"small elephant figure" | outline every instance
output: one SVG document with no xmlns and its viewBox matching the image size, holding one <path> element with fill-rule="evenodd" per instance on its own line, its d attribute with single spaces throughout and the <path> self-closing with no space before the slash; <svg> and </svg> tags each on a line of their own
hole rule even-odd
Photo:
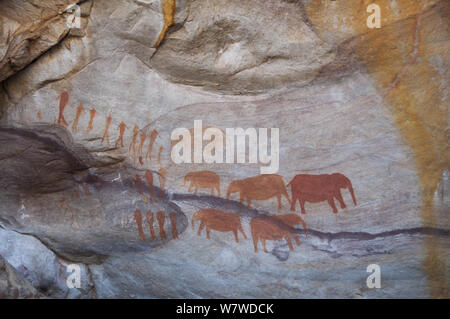
<svg viewBox="0 0 450 319">
<path fill-rule="evenodd" d="M 307 231 L 306 224 L 302 218 L 295 214 L 284 214 L 286 215 L 270 216 L 259 216 L 252 219 L 250 223 L 251 230 L 254 246 L 255 253 L 258 253 L 258 242 L 261 238 L 264 250 L 267 254 L 266 244 L 266 240 L 279 240 L 283 238 L 287 241 L 290 250 L 294 251 L 291 239 L 292 236 L 298 246 L 302 245 L 297 236 L 294 226 L 301 224 L 304 228 L 307 237 Z"/>
<path fill-rule="evenodd" d="M 291 186 L 292 195 L 291 210 L 295 212 L 295 206 L 297 199 L 300 203 L 300 205 L 302 214 L 306 214 L 305 206 L 305 202 L 318 203 L 316 202 L 327 201 L 333 210 L 333 213 L 337 213 L 338 211 L 334 202 L 335 197 L 340 203 L 342 209 L 346 208 L 340 189 L 347 188 L 351 195 L 355 206 L 357 205 L 351 181 L 345 176 L 339 173 L 335 173 L 333 174 L 312 175 L 306 174 L 301 174 L 297 175 L 291 180 L 287 186 Z"/>
<path fill-rule="evenodd" d="M 187 192 L 190 192 L 193 186 L 195 189 L 195 194 L 197 194 L 199 188 L 207 188 L 211 189 L 211 195 L 213 195 L 216 189 L 220 197 L 220 179 L 219 175 L 213 172 L 204 170 L 206 171 L 191 172 L 186 174 L 184 178 L 184 187 L 186 184 L 186 182 L 191 182 Z"/>
<path fill-rule="evenodd" d="M 203 228 L 206 226 L 206 233 L 208 240 L 210 237 L 210 229 L 216 230 L 222 232 L 232 231 L 234 234 L 236 242 L 239 242 L 238 237 L 238 230 L 241 232 L 245 239 L 248 239 L 244 232 L 241 223 L 240 216 L 235 214 L 214 209 L 204 209 L 198 211 L 193 215 L 192 220 L 192 227 L 194 230 L 194 223 L 198 220 L 200 220 L 200 226 L 197 234 L 200 235 Z"/>
<path fill-rule="evenodd" d="M 248 200 L 248 208 L 251 208 L 251 200 L 266 200 L 276 196 L 278 200 L 278 208 L 282 209 L 281 199 L 281 195 L 285 196 L 289 203 L 291 202 L 289 197 L 282 176 L 275 174 L 266 174 L 239 180 L 231 181 L 227 191 L 227 202 L 231 193 L 240 193 L 240 203 L 242 204 L 244 200 Z"/>
</svg>

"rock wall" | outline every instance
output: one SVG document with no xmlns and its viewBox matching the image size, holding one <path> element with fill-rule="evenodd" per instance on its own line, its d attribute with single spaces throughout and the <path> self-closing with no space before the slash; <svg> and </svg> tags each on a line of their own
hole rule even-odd
<svg viewBox="0 0 450 319">
<path fill-rule="evenodd" d="M 7 297 L 106 298 L 165 297 L 348 298 L 448 298 L 450 253 L 448 112 L 450 32 L 448 26 L 450 6 L 447 0 L 389 0 L 365 1 L 297 0 L 210 1 L 206 0 L 81 0 L 74 8 L 71 1 L 7 1 L 2 2 L 0 37 L 0 254 L 0 295 Z M 202 120 L 203 128 L 279 128 L 279 169 L 275 178 L 248 180 L 235 190 L 232 182 L 260 175 L 260 163 L 175 163 L 170 155 L 176 143 L 170 136 L 176 128 L 186 128 L 194 134 L 194 120 Z M 374 1 L 381 9 L 381 29 L 368 29 L 366 7 Z M 366 268 L 372 263 L 381 266 L 381 289 L 368 289 Z M 72 263 L 81 266 L 81 288 L 68 289 L 66 267 Z"/>
</svg>

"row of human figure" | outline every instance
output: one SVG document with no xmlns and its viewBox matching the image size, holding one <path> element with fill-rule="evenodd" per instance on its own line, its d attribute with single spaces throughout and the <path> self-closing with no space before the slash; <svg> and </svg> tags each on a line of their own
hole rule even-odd
<svg viewBox="0 0 450 319">
<path fill-rule="evenodd" d="M 143 130 L 139 129 L 138 125 L 134 125 L 131 141 L 129 147 L 129 151 L 134 162 L 138 159 L 140 164 L 144 166 L 144 158 L 151 160 L 152 156 L 152 152 L 155 141 L 158 136 L 158 132 L 155 128 L 148 134 Z M 69 101 L 69 95 L 67 91 L 63 91 L 59 97 L 59 115 L 57 121 L 58 125 L 69 127 L 69 125 L 64 116 L 64 111 Z M 109 114 L 106 118 L 103 136 L 102 135 L 101 144 L 105 143 L 110 146 L 109 131 L 112 120 L 112 114 L 111 110 Z M 124 142 L 123 140 L 124 134 L 128 126 L 123 121 L 118 125 L 119 135 L 115 142 L 115 147 L 124 147 Z M 86 111 L 81 103 L 76 110 L 76 115 L 71 127 L 73 133 L 78 132 L 78 127 L 80 118 Z M 90 132 L 93 128 L 96 111 L 94 107 L 89 110 L 90 119 L 86 128 L 86 132 Z M 161 155 L 163 150 L 163 146 L 160 146 L 157 158 L 160 165 L 161 163 Z M 143 149 L 148 136 L 149 142 L 145 156 L 143 156 Z M 38 118 L 41 118 L 40 112 L 38 112 Z M 139 135 L 139 144 L 137 140 Z"/>
<path fill-rule="evenodd" d="M 229 200 L 231 194 L 235 193 L 239 193 L 240 203 L 247 199 L 248 208 L 251 208 L 251 200 L 265 200 L 276 197 L 278 201 L 278 208 L 282 209 L 281 198 L 283 195 L 291 205 L 291 210 L 295 212 L 295 204 L 299 200 L 302 213 L 306 215 L 305 202 L 317 203 L 318 202 L 327 201 L 333 210 L 333 214 L 338 212 L 333 199 L 338 199 L 342 209 L 346 208 L 340 189 L 348 189 L 356 206 L 356 199 L 351 181 L 345 176 L 339 173 L 332 174 L 322 174 L 318 175 L 304 174 L 297 175 L 286 185 L 283 180 L 282 176 L 275 174 L 266 174 L 238 180 L 231 181 L 227 190 L 226 199 Z M 199 188 L 204 188 L 210 189 L 212 196 L 216 191 L 220 197 L 220 176 L 214 172 L 208 171 L 199 171 L 187 173 L 184 178 L 185 185 L 189 182 L 188 193 L 194 188 L 194 193 L 197 194 Z M 292 199 L 288 196 L 286 186 L 291 186 L 292 195 Z"/>
<path fill-rule="evenodd" d="M 138 231 L 139 236 L 142 241 L 147 240 L 144 233 L 143 220 L 143 216 L 142 212 L 137 208 L 134 213 L 134 219 L 137 225 Z M 157 222 L 159 227 L 159 234 L 161 239 L 166 239 L 167 236 L 164 227 L 165 225 L 166 215 L 164 211 L 159 211 L 156 215 Z M 149 210 L 145 214 L 147 225 L 148 225 L 151 239 L 156 239 L 156 235 L 154 227 L 154 216 L 153 212 Z M 177 226 L 176 222 L 177 220 L 175 212 L 171 211 L 169 215 L 171 226 L 172 239 L 177 239 L 178 237 Z"/>
</svg>

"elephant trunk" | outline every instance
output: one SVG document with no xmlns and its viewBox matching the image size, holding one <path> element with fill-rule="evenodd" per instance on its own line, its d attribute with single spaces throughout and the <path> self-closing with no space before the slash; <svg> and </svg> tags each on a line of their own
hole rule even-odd
<svg viewBox="0 0 450 319">
<path fill-rule="evenodd" d="M 229 185 L 227 191 L 226 202 L 226 204 L 227 206 L 231 193 L 241 193 L 242 189 L 240 182 L 241 181 L 232 181 Z M 242 198 L 242 193 L 241 196 Z"/>
<path fill-rule="evenodd" d="M 285 186 L 287 187 L 291 186 L 291 185 L 295 178 L 294 178 Z"/>
<path fill-rule="evenodd" d="M 232 192 L 234 186 L 232 185 L 234 184 L 230 184 L 227 190 L 226 199 L 226 208 L 228 205 L 229 199 Z"/>
<path fill-rule="evenodd" d="M 356 199 L 354 193 L 354 192 L 351 181 L 349 180 L 348 179 L 348 183 L 347 187 L 351 195 L 355 206 L 357 205 Z"/>
<path fill-rule="evenodd" d="M 228 188 L 226 196 L 226 199 L 228 202 L 231 192 Z"/>
</svg>

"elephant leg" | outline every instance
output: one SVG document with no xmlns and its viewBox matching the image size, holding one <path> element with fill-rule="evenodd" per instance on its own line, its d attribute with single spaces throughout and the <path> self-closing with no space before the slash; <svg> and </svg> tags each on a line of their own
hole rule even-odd
<svg viewBox="0 0 450 319">
<path fill-rule="evenodd" d="M 200 236 L 201 234 L 201 232 L 205 226 L 205 222 L 203 221 L 202 220 L 198 230 L 197 235 Z"/>
<path fill-rule="evenodd" d="M 299 245 L 300 247 L 301 243 L 298 238 L 297 235 L 294 234 L 293 237 L 298 247 Z"/>
<path fill-rule="evenodd" d="M 328 202 L 330 206 L 333 210 L 333 214 L 334 212 L 335 214 L 339 212 L 338 211 L 334 202 L 334 197 L 330 197 L 329 199 L 328 197 Z"/>
<path fill-rule="evenodd" d="M 292 201 L 291 202 L 291 206 L 290 210 L 293 211 L 295 211 L 295 205 L 298 199 L 298 197 L 293 195 Z"/>
<path fill-rule="evenodd" d="M 210 229 L 207 225 L 206 228 L 207 239 L 210 239 Z"/>
<path fill-rule="evenodd" d="M 283 189 L 282 193 L 285 197 L 287 200 L 290 205 L 291 203 L 291 199 L 290 199 L 287 191 L 285 187 L 283 187 Z"/>
<path fill-rule="evenodd" d="M 220 189 L 219 185 L 216 185 L 216 188 L 218 193 L 218 197 L 220 197 Z"/>
<path fill-rule="evenodd" d="M 258 253 L 258 247 L 257 249 L 258 243 L 258 235 L 252 232 L 253 241 L 255 253 Z"/>
<path fill-rule="evenodd" d="M 266 246 L 266 240 L 264 239 L 262 239 L 263 246 L 264 250 L 264 252 L 268 253 Z"/>
<path fill-rule="evenodd" d="M 235 238 L 236 242 L 238 243 L 239 242 L 238 237 L 238 232 L 236 228 L 234 231 L 233 229 L 233 231 Z"/>
<path fill-rule="evenodd" d="M 198 191 L 198 186 L 196 186 L 195 189 L 194 194 L 197 195 Z"/>
<path fill-rule="evenodd" d="M 241 193 L 240 196 L 240 202 L 239 211 L 241 211 L 244 199 Z"/>
<path fill-rule="evenodd" d="M 281 199 L 281 195 L 279 194 L 277 195 L 278 205 L 278 209 L 281 209 L 282 208 Z"/>
<path fill-rule="evenodd" d="M 247 239 L 247 237 L 244 232 L 242 227 L 240 224 L 239 228 L 240 232 L 241 232 L 245 239 Z"/>
<path fill-rule="evenodd" d="M 338 190 L 336 196 L 336 197 L 338 200 L 342 209 L 345 209 L 346 207 L 346 205 L 345 204 L 341 193 L 340 190 Z"/>
<path fill-rule="evenodd" d="M 188 189 L 188 192 L 190 192 L 192 188 L 193 184 L 193 182 L 191 182 Z"/>
<path fill-rule="evenodd" d="M 300 204 L 301 208 L 301 212 L 302 214 L 306 214 L 305 205 L 305 200 L 299 199 Z"/>
<path fill-rule="evenodd" d="M 291 239 L 290 239 L 289 235 L 286 235 L 285 238 L 288 244 L 290 251 L 294 251 L 294 250 Z"/>
</svg>

